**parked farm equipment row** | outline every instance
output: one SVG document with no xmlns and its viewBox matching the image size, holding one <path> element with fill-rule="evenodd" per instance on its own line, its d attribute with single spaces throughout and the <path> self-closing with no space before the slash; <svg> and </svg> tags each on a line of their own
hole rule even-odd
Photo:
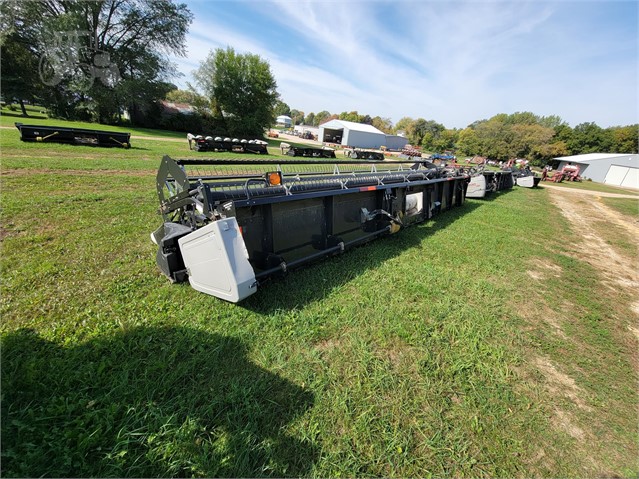
<svg viewBox="0 0 639 479">
<path fill-rule="evenodd" d="M 27 125 L 17 122 L 14 124 L 20 132 L 20 140 L 27 142 L 64 143 L 69 144 L 105 147 L 117 147 L 130 148 L 130 133 L 126 133 L 109 131 L 52 126 L 32 125 Z"/>
<path fill-rule="evenodd" d="M 511 170 L 514 181 L 517 186 L 531 188 L 538 186 L 542 178 L 537 176 L 528 168 L 520 169 L 516 168 Z"/>
<path fill-rule="evenodd" d="M 189 133 L 187 137 L 191 149 L 201 152 L 213 152 L 211 151 L 222 152 L 253 153 L 258 154 L 268 154 L 267 147 L 268 143 L 258 139 L 250 140 L 234 138 L 232 139 L 228 137 L 223 138 L 218 136 L 214 138 L 211 136 L 193 135 Z"/>
<path fill-rule="evenodd" d="M 165 155 L 161 162 L 157 177 L 157 190 L 163 223 L 151 236 L 158 247 L 156 259 L 160 270 L 173 282 L 188 281 L 197 290 L 235 303 L 256 292 L 262 281 L 315 260 L 336 254 L 381 236 L 398 232 L 403 227 L 424 221 L 463 202 L 470 176 L 455 170 L 426 166 L 422 163 L 347 161 L 324 162 L 305 160 L 278 163 L 256 160 L 175 160 Z"/>
<path fill-rule="evenodd" d="M 467 198 L 482 198 L 491 193 L 513 188 L 514 182 L 512 171 L 495 171 L 480 169 L 478 174 L 473 175 L 469 183 L 466 195 Z"/>
<path fill-rule="evenodd" d="M 293 146 L 283 141 L 280 145 L 281 152 L 290 156 L 296 157 L 319 158 L 336 158 L 335 151 L 334 149 L 327 147 L 321 147 L 321 148 L 306 146 Z"/>
<path fill-rule="evenodd" d="M 367 150 L 361 149 L 345 149 L 343 154 L 347 157 L 354 159 L 362 159 L 374 161 L 383 161 L 385 158 L 383 153 L 376 151 Z"/>
</svg>

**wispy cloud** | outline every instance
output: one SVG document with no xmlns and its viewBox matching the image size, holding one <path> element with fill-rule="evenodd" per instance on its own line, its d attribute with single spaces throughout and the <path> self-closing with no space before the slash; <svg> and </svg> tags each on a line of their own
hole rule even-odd
<svg viewBox="0 0 639 479">
<path fill-rule="evenodd" d="M 199 15 L 188 36 L 188 59 L 176 59 L 187 81 L 191 72 L 212 49 L 229 45 L 241 52 L 255 53 L 269 61 L 283 99 L 292 107 L 307 111 L 350 111 L 390 117 L 395 121 L 404 116 L 423 117 L 439 121 L 450 127 L 463 127 L 476 120 L 502 112 L 529 110 L 539 114 L 558 114 L 571 123 L 596 121 L 603 126 L 637 122 L 637 27 L 632 18 L 621 19 L 625 32 L 631 39 L 605 35 L 593 28 L 604 10 L 600 3 L 480 2 L 301 2 L 275 1 L 271 2 L 229 2 L 198 3 Z M 612 3 L 612 8 L 634 9 L 630 3 Z"/>
</svg>

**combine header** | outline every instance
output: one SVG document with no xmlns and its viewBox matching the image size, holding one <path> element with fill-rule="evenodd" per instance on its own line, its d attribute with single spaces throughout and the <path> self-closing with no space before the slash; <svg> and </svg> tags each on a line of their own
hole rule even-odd
<svg viewBox="0 0 639 479">
<path fill-rule="evenodd" d="M 335 151 L 334 149 L 327 147 L 315 148 L 317 147 L 296 146 L 292 146 L 288 143 L 282 142 L 280 146 L 282 152 L 290 156 L 296 157 L 319 158 L 336 158 Z"/>
<path fill-rule="evenodd" d="M 348 149 L 344 150 L 344 155 L 353 159 L 362 159 L 374 161 L 383 161 L 385 158 L 384 153 L 372 150 L 367 150 L 355 148 L 353 149 Z"/>
<path fill-rule="evenodd" d="M 403 227 L 427 220 L 438 213 L 463 204 L 469 175 L 420 163 L 353 161 L 320 162 L 311 160 L 295 160 L 278 163 L 256 160 L 174 160 L 166 155 L 161 162 L 157 177 L 157 191 L 164 223 L 150 236 L 158 248 L 156 259 L 160 270 L 173 282 L 189 281 L 196 290 L 236 303 L 254 293 L 263 280 L 324 257 L 336 254 L 380 236 L 397 232 Z"/>
<path fill-rule="evenodd" d="M 511 171 L 496 171 L 483 170 L 479 174 L 472 176 L 467 190 L 466 197 L 469 198 L 484 198 L 487 194 L 512 188 L 514 184 L 513 175 Z"/>
<path fill-rule="evenodd" d="M 190 147 L 196 151 L 203 152 L 213 152 L 211 151 L 224 152 L 250 153 L 261 154 L 268 154 L 267 147 L 268 143 L 260 139 L 251 140 L 232 138 L 226 137 L 226 138 L 197 135 L 188 134 L 187 137 Z"/>
<path fill-rule="evenodd" d="M 14 123 L 20 132 L 21 140 L 27 142 L 32 141 L 36 142 L 57 143 L 61 143 L 94 146 L 107 147 L 117 147 L 130 148 L 130 133 L 125 133 L 109 131 L 61 127 L 53 126 L 27 125 L 18 122 Z"/>
</svg>

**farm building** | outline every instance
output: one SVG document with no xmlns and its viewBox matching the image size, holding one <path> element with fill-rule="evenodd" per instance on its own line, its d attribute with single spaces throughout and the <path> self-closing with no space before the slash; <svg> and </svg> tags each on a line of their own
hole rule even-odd
<svg viewBox="0 0 639 479">
<path fill-rule="evenodd" d="M 639 154 L 633 154 L 589 153 L 591 154 L 585 154 L 553 158 L 559 162 L 557 169 L 561 170 L 566 165 L 570 163 L 579 167 L 581 177 L 590 179 L 595 182 L 639 189 Z"/>
<path fill-rule="evenodd" d="M 320 125 L 318 138 L 325 143 L 334 143 L 357 148 L 367 148 L 378 149 L 382 146 L 392 149 L 400 149 L 407 144 L 408 140 L 402 137 L 393 135 L 388 135 L 371 125 L 335 119 Z"/>
<path fill-rule="evenodd" d="M 286 115 L 281 115 L 276 118 L 276 123 L 278 126 L 291 127 L 292 125 L 292 118 Z"/>
<path fill-rule="evenodd" d="M 310 125 L 295 125 L 294 127 L 294 131 L 298 133 L 299 137 L 308 132 L 315 136 L 319 138 L 319 127 L 317 127 Z"/>
<path fill-rule="evenodd" d="M 335 119 L 320 125 L 320 133 L 318 137 L 321 142 L 340 144 L 346 146 L 361 148 L 378 148 L 386 144 L 385 134 L 371 125 Z"/>
<path fill-rule="evenodd" d="M 404 148 L 408 144 L 408 140 L 406 137 L 399 135 L 385 135 L 385 145 L 388 150 L 400 150 Z"/>
</svg>

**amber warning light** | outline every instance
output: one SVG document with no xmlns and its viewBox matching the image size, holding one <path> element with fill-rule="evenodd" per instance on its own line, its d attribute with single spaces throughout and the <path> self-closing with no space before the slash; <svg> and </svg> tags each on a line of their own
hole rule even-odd
<svg viewBox="0 0 639 479">
<path fill-rule="evenodd" d="M 268 186 L 278 186 L 282 185 L 282 176 L 281 172 L 267 172 L 265 176 Z"/>
</svg>

